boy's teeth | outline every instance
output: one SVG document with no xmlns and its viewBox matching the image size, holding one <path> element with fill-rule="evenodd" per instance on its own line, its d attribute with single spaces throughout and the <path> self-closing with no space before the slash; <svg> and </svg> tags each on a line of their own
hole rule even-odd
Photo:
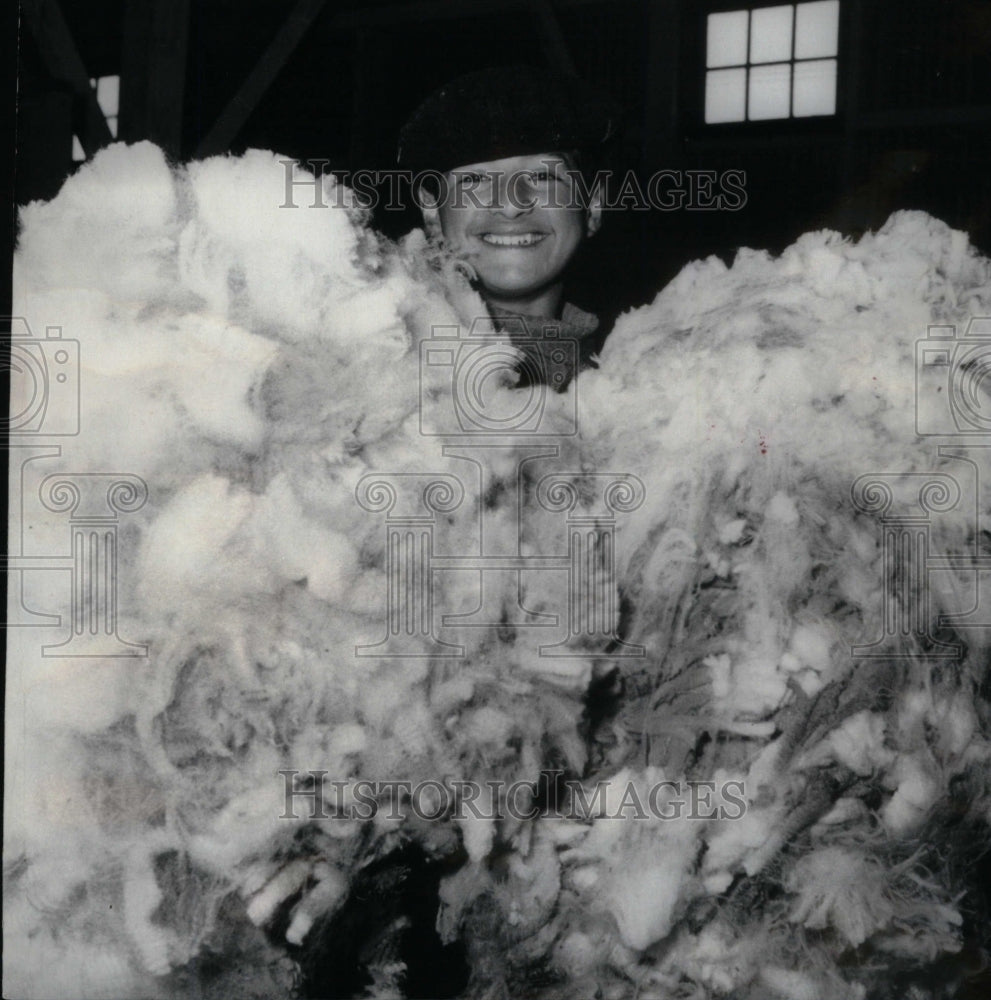
<svg viewBox="0 0 991 1000">
<path fill-rule="evenodd" d="M 533 244 L 543 238 L 541 233 L 530 233 L 515 235 L 486 233 L 482 237 L 483 241 L 490 244 L 500 246 L 528 246 Z"/>
</svg>

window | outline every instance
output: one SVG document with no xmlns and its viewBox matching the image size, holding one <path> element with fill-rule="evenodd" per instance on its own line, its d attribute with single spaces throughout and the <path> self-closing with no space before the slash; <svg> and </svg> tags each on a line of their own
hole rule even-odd
<svg viewBox="0 0 991 1000">
<path fill-rule="evenodd" d="M 840 0 L 820 0 L 811 2 L 708 14 L 706 42 L 705 124 L 835 115 Z"/>
<path fill-rule="evenodd" d="M 90 80 L 90 85 L 95 91 L 98 104 L 106 120 L 111 136 L 117 138 L 118 124 L 119 96 L 119 75 L 113 75 Z M 72 162 L 82 162 L 86 158 L 82 145 L 77 136 L 73 135 Z"/>
</svg>

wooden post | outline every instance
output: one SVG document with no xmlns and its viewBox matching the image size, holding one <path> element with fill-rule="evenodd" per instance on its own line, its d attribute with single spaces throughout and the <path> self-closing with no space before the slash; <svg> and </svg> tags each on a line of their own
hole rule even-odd
<svg viewBox="0 0 991 1000">
<path fill-rule="evenodd" d="M 352 169 L 359 169 L 367 152 L 365 137 L 365 130 L 368 117 L 371 94 L 371 81 L 370 76 L 373 70 L 370 64 L 371 50 L 366 29 L 358 29 L 354 34 L 354 43 L 352 47 L 353 68 L 352 75 L 352 113 L 349 152 L 349 164 Z"/>
<path fill-rule="evenodd" d="M 651 0 L 646 17 L 646 29 L 648 33 L 648 59 L 642 143 L 643 158 L 648 169 L 671 168 L 678 153 L 679 95 L 681 88 L 681 35 L 683 30 L 682 13 L 680 0 Z M 703 72 L 703 67 L 699 64 L 696 71 Z"/>
<path fill-rule="evenodd" d="M 128 143 L 148 138 L 173 156 L 181 156 L 181 147 L 189 8 L 189 0 L 131 0 L 125 5 L 118 137 Z"/>
<path fill-rule="evenodd" d="M 17 166 L 15 199 L 20 204 L 37 199 L 48 200 L 56 195 L 72 168 L 73 94 L 62 86 L 37 93 L 19 96 L 17 111 Z"/>
<path fill-rule="evenodd" d="M 82 106 L 83 116 L 79 139 L 87 156 L 92 156 L 99 148 L 112 142 L 113 138 L 99 105 L 87 71 L 78 52 L 57 0 L 23 0 L 22 5 L 25 21 L 35 38 L 42 58 L 51 75 L 69 86 Z"/>
<path fill-rule="evenodd" d="M 868 15 L 857 0 L 848 0 L 841 7 L 841 19 L 838 58 L 838 85 L 843 105 L 837 107 L 837 112 L 843 116 L 844 126 L 842 155 L 837 158 L 837 183 L 841 192 L 848 193 L 855 191 L 858 159 L 857 150 L 862 137 L 857 133 L 860 122 L 860 92 L 864 82 L 863 64 L 864 52 L 864 19 Z M 849 232 L 859 227 L 854 208 L 847 197 L 841 197 L 838 217 L 833 224 L 842 232 Z"/>
</svg>

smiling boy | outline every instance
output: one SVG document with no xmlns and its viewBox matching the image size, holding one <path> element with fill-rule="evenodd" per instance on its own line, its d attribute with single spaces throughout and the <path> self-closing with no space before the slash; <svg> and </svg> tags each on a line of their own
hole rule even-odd
<svg viewBox="0 0 991 1000">
<path fill-rule="evenodd" d="M 563 155 L 540 152 L 458 167 L 448 173 L 449 195 L 436 207 L 424 206 L 425 224 L 436 233 L 438 226 L 448 246 L 474 268 L 488 304 L 494 308 L 541 317 L 556 317 L 560 310 L 565 272 L 584 239 L 596 233 L 601 221 L 601 199 L 597 191 L 588 207 L 581 206 L 573 169 Z"/>
<path fill-rule="evenodd" d="M 603 191 L 592 171 L 616 130 L 617 116 L 613 105 L 581 81 L 528 67 L 503 67 L 471 73 L 446 85 L 422 103 L 401 131 L 399 164 L 420 171 L 428 171 L 437 184 L 422 183 L 418 195 L 426 229 L 469 266 L 496 325 L 504 327 L 532 364 L 521 366 L 521 371 L 545 372 L 541 332 L 554 325 L 554 341 L 572 338 L 578 342 L 575 368 L 564 382 L 590 363 L 597 318 L 563 300 L 568 270 L 585 241 L 600 228 Z M 519 336 L 521 318 L 527 334 Z"/>
</svg>

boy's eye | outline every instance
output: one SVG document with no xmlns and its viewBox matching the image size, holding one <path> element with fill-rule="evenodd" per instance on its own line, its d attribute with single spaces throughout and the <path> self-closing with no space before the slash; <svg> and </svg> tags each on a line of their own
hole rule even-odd
<svg viewBox="0 0 991 1000">
<path fill-rule="evenodd" d="M 487 178 L 484 174 L 477 172 L 466 172 L 458 175 L 458 183 L 463 187 L 476 187 L 483 183 Z"/>
</svg>

